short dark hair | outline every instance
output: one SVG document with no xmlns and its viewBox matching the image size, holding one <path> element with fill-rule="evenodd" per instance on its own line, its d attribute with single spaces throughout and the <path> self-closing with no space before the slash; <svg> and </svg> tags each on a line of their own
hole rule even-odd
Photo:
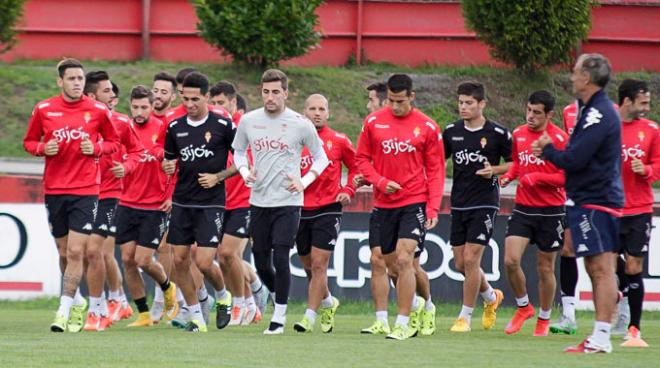
<svg viewBox="0 0 660 368">
<path fill-rule="evenodd" d="M 237 110 L 240 110 L 247 111 L 248 107 L 245 99 L 242 95 L 238 94 L 236 95 L 237 103 Z"/>
<path fill-rule="evenodd" d="M 209 81 L 207 77 L 203 74 L 198 72 L 191 72 L 184 79 L 182 84 L 183 88 L 199 88 L 201 94 L 206 94 L 209 89 Z"/>
<path fill-rule="evenodd" d="M 544 112 L 547 113 L 554 110 L 555 102 L 555 97 L 549 92 L 545 90 L 539 90 L 534 92 L 529 96 L 528 101 L 531 104 L 543 104 L 544 108 Z"/>
<path fill-rule="evenodd" d="M 486 99 L 486 95 L 484 86 L 480 83 L 475 81 L 468 81 L 460 84 L 457 89 L 457 95 L 463 95 L 470 96 L 474 98 L 479 102 L 480 102 Z"/>
<path fill-rule="evenodd" d="M 210 89 L 210 96 L 212 97 L 224 94 L 227 98 L 231 99 L 236 98 L 237 92 L 236 88 L 231 82 L 225 81 L 221 81 L 213 85 Z"/>
<path fill-rule="evenodd" d="M 196 69 L 191 67 L 187 67 L 180 70 L 178 72 L 175 78 L 176 84 L 183 84 L 183 83 L 185 79 L 189 74 L 197 71 Z"/>
<path fill-rule="evenodd" d="M 611 67 L 608 59 L 601 54 L 593 53 L 591 54 L 583 54 L 578 57 L 578 64 L 581 60 L 581 69 L 590 75 L 590 81 L 598 86 L 602 88 L 606 87 L 611 78 Z"/>
<path fill-rule="evenodd" d="M 83 66 L 79 60 L 71 58 L 64 58 L 58 63 L 56 67 L 60 78 L 63 78 L 64 75 L 66 70 L 70 68 L 79 68 L 84 70 Z"/>
<path fill-rule="evenodd" d="M 398 93 L 406 90 L 406 95 L 410 96 L 412 92 L 413 84 L 412 78 L 405 74 L 393 74 L 387 81 L 387 89 L 394 93 Z"/>
<path fill-rule="evenodd" d="M 276 69 L 267 69 L 263 74 L 261 79 L 261 83 L 273 82 L 280 81 L 283 90 L 288 90 L 288 78 L 285 73 L 280 70 Z"/>
<path fill-rule="evenodd" d="M 369 91 L 375 91 L 378 98 L 381 102 L 386 100 L 387 96 L 387 85 L 383 82 L 377 82 L 370 84 L 366 89 Z"/>
<path fill-rule="evenodd" d="M 92 71 L 88 72 L 85 76 L 85 84 L 83 92 L 86 95 L 92 93 L 96 93 L 98 89 L 100 82 L 110 79 L 108 73 L 102 70 L 97 71 Z"/>
<path fill-rule="evenodd" d="M 111 80 L 112 90 L 113 92 L 118 99 L 120 91 L 120 90 L 118 85 L 112 81 Z"/>
<path fill-rule="evenodd" d="M 160 72 L 156 74 L 155 74 L 153 79 L 154 83 L 156 81 L 163 81 L 170 82 L 172 85 L 172 91 L 175 91 L 177 86 L 177 81 L 176 77 L 166 72 Z"/>
<path fill-rule="evenodd" d="M 152 91 L 146 87 L 142 85 L 139 85 L 134 87 L 131 91 L 130 98 L 131 101 L 137 99 L 149 98 L 148 99 L 150 104 L 152 104 L 154 100 L 154 96 Z"/>
<path fill-rule="evenodd" d="M 647 83 L 641 80 L 628 78 L 622 81 L 618 89 L 619 105 L 623 105 L 625 97 L 634 102 L 638 95 L 639 94 L 645 94 L 649 92 L 649 89 Z"/>
</svg>

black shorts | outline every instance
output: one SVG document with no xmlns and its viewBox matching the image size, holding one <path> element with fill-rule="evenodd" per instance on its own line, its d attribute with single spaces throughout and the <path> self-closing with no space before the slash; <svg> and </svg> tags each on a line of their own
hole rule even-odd
<svg viewBox="0 0 660 368">
<path fill-rule="evenodd" d="M 116 198 L 106 198 L 98 201 L 98 209 L 93 228 L 92 233 L 99 235 L 105 238 L 109 236 L 115 236 L 116 232 L 116 227 L 114 222 L 114 218 L 119 200 Z"/>
<path fill-rule="evenodd" d="M 294 246 L 299 224 L 301 211 L 301 207 L 297 206 L 267 207 L 250 206 L 251 220 L 249 233 L 252 240 L 252 246 L 253 252 L 266 251 L 272 250 L 274 245 L 286 246 L 290 248 Z"/>
<path fill-rule="evenodd" d="M 565 215 L 563 206 L 553 207 L 535 208 L 518 205 L 517 204 L 508 222 L 506 236 L 517 236 L 529 239 L 531 244 L 536 244 L 539 249 L 544 252 L 557 252 L 562 248 L 565 225 Z"/>
<path fill-rule="evenodd" d="M 239 238 L 248 238 L 249 236 L 248 232 L 250 221 L 251 215 L 250 208 L 239 208 L 235 209 L 224 211 L 224 222 L 222 232 L 227 235 L 233 236 Z"/>
<path fill-rule="evenodd" d="M 301 212 L 300 222 L 296 238 L 296 245 L 297 251 L 300 256 L 310 255 L 312 246 L 316 248 L 330 251 L 334 250 L 340 229 L 342 214 L 342 207 L 340 203 L 334 203 L 315 210 Z"/>
<path fill-rule="evenodd" d="M 425 203 L 416 203 L 397 208 L 378 208 L 379 229 L 378 233 L 381 249 L 383 255 L 389 254 L 395 251 L 398 239 L 411 239 L 417 241 L 418 245 L 417 252 L 422 253 L 426 232 L 424 225 L 426 221 L 425 214 Z"/>
<path fill-rule="evenodd" d="M 479 208 L 481 209 L 459 210 L 451 209 L 451 220 L 450 243 L 453 246 L 461 246 L 467 243 L 479 244 L 484 246 L 488 245 L 493 233 L 497 212 L 497 210 L 492 208 Z"/>
<path fill-rule="evenodd" d="M 620 219 L 619 241 L 619 253 L 626 253 L 632 256 L 639 257 L 643 257 L 648 251 L 650 241 L 652 226 L 652 214 L 648 213 L 646 214 L 642 214 L 629 216 L 625 216 Z"/>
<path fill-rule="evenodd" d="M 119 205 L 115 215 L 115 221 L 117 229 L 116 236 L 116 243 L 121 245 L 130 242 L 136 241 L 137 245 L 153 249 L 157 249 L 159 246 L 167 227 L 167 215 L 164 211 L 140 209 Z"/>
<path fill-rule="evenodd" d="M 217 247 L 219 243 L 222 232 L 224 211 L 223 207 L 184 207 L 174 204 L 170 216 L 169 229 L 167 237 L 167 243 L 174 245 L 185 245 L 189 246 L 196 242 L 199 247 Z"/>
<path fill-rule="evenodd" d="M 98 196 L 92 195 L 81 196 L 77 195 L 45 195 L 45 203 L 48 214 L 48 219 L 51 231 L 54 238 L 60 238 L 68 235 L 70 230 L 80 233 L 88 235 L 92 233 L 98 206 Z"/>
</svg>

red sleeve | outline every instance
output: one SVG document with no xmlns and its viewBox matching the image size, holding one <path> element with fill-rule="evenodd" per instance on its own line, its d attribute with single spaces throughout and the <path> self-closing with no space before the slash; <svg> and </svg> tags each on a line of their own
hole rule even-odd
<svg viewBox="0 0 660 368">
<path fill-rule="evenodd" d="M 648 183 L 652 183 L 660 179 L 660 130 L 654 128 L 654 134 L 652 139 L 651 148 L 649 155 L 649 163 L 646 167 L 647 174 L 644 178 Z"/>
<path fill-rule="evenodd" d="M 526 180 L 528 180 L 528 184 L 535 185 L 546 185 L 556 187 L 563 187 L 565 184 L 565 176 L 563 170 L 551 174 L 538 172 L 532 173 L 525 175 Z"/>
<path fill-rule="evenodd" d="M 505 174 L 500 177 L 500 180 L 507 178 L 510 182 L 518 178 L 519 172 L 519 163 L 517 143 L 515 134 L 512 140 L 511 156 L 512 158 L 512 164 L 509 169 Z"/>
<path fill-rule="evenodd" d="M 110 117 L 110 112 L 106 111 L 102 116 L 101 120 L 99 124 L 99 131 L 102 137 L 103 137 L 103 141 L 96 142 L 94 146 L 94 155 L 99 156 L 105 154 L 111 154 L 120 150 L 120 140 L 114 127 Z"/>
<path fill-rule="evenodd" d="M 445 159 L 444 146 L 441 144 L 442 136 L 437 125 L 435 129 L 430 131 L 427 137 L 425 145 L 425 171 L 427 178 L 427 182 L 428 198 L 426 208 L 426 215 L 427 219 L 437 218 L 439 211 L 444 190 L 445 172 Z"/>
<path fill-rule="evenodd" d="M 139 164 L 141 155 L 144 150 L 144 147 L 141 142 L 137 134 L 131 126 L 130 124 L 125 124 L 124 127 L 123 133 L 121 138 L 121 142 L 126 149 L 127 159 L 123 163 L 124 168 L 127 175 L 131 173 Z"/>
<path fill-rule="evenodd" d="M 43 134 L 43 130 L 40 113 L 37 106 L 35 108 L 29 122 L 28 128 L 24 137 L 23 145 L 25 150 L 29 153 L 35 156 L 44 156 L 44 142 L 41 141 Z"/>
<path fill-rule="evenodd" d="M 356 191 L 353 182 L 354 177 L 358 174 L 358 172 L 355 160 L 355 155 L 356 153 L 354 148 L 348 137 L 345 137 L 342 146 L 342 161 L 348 169 L 348 176 L 347 185 L 343 186 L 340 192 L 346 193 L 351 197 L 353 197 Z"/>
<path fill-rule="evenodd" d="M 369 183 L 372 183 L 375 188 L 382 192 L 386 192 L 386 187 L 389 181 L 388 179 L 380 175 L 375 169 L 372 163 L 373 154 L 371 148 L 371 143 L 369 131 L 369 125 L 365 124 L 359 138 L 357 151 L 355 157 L 357 167 Z"/>
<path fill-rule="evenodd" d="M 160 129 L 155 145 L 151 149 L 150 153 L 160 161 L 164 160 L 164 150 L 165 140 L 167 133 L 167 131 L 169 124 L 163 121 L 163 123 Z"/>
</svg>

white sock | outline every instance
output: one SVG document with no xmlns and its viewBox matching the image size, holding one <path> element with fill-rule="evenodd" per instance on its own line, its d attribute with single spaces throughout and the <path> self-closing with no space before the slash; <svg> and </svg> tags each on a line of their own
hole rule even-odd
<svg viewBox="0 0 660 368">
<path fill-rule="evenodd" d="M 459 318 L 463 317 L 469 325 L 471 322 L 471 318 L 473 311 L 474 308 L 472 307 L 468 307 L 464 305 L 463 304 L 461 311 L 459 315 Z"/>
<path fill-rule="evenodd" d="M 60 300 L 60 304 L 58 310 L 58 314 L 62 315 L 68 320 L 70 314 L 70 310 L 74 300 L 72 297 L 65 296 L 61 296 Z"/>
<path fill-rule="evenodd" d="M 123 308 L 127 308 L 129 305 L 128 301 L 125 294 L 123 292 L 120 297 L 120 301 Z"/>
<path fill-rule="evenodd" d="M 331 308 L 333 305 L 333 298 L 331 294 L 329 292 L 328 296 L 321 301 L 321 307 L 324 308 Z"/>
<path fill-rule="evenodd" d="M 576 301 L 574 296 L 563 296 L 561 297 L 562 303 L 562 315 L 574 321 L 575 321 L 575 305 Z"/>
<path fill-rule="evenodd" d="M 515 298 L 517 306 L 520 307 L 524 307 L 528 305 L 529 305 L 529 298 L 528 293 L 521 298 Z"/>
<path fill-rule="evenodd" d="M 257 277 L 255 281 L 251 283 L 250 284 L 250 288 L 252 293 L 254 293 L 258 291 L 262 288 L 262 283 L 258 277 Z"/>
<path fill-rule="evenodd" d="M 222 300 L 226 298 L 227 296 L 227 292 L 226 288 L 224 288 L 220 290 L 215 290 L 215 296 L 216 300 Z"/>
<path fill-rule="evenodd" d="M 201 306 L 198 302 L 197 304 L 189 306 L 188 308 L 190 313 L 191 313 L 191 320 L 196 320 L 202 323 L 206 324 L 206 322 L 203 317 Z"/>
<path fill-rule="evenodd" d="M 610 336 L 611 324 L 606 322 L 595 321 L 593 332 L 591 338 L 595 342 L 602 345 L 607 345 L 610 341 Z"/>
<path fill-rule="evenodd" d="M 538 318 L 545 320 L 549 320 L 551 317 L 551 308 L 550 310 L 546 310 L 540 309 L 539 312 Z"/>
<path fill-rule="evenodd" d="M 496 301 L 496 296 L 494 292 L 494 289 L 489 285 L 487 290 L 481 293 L 480 294 L 486 303 L 490 304 Z"/>
<path fill-rule="evenodd" d="M 90 296 L 89 299 L 89 312 L 91 312 L 97 315 L 97 316 L 101 315 L 101 298 L 94 297 Z"/>
<path fill-rule="evenodd" d="M 425 311 L 431 311 L 435 308 L 434 304 L 430 295 L 429 294 L 429 298 L 425 301 Z"/>
<path fill-rule="evenodd" d="M 275 303 L 275 306 L 273 314 L 271 321 L 272 322 L 278 323 L 284 325 L 286 321 L 286 316 L 287 304 L 279 304 Z"/>
<path fill-rule="evenodd" d="M 245 308 L 246 306 L 246 302 L 245 297 L 234 297 L 233 300 L 233 305 L 237 306 L 240 308 Z"/>
<path fill-rule="evenodd" d="M 197 297 L 200 302 L 206 300 L 204 299 L 208 298 L 208 292 L 204 284 L 202 284 L 202 286 L 197 291 Z"/>
<path fill-rule="evenodd" d="M 316 318 L 317 314 L 314 310 L 310 309 L 306 309 L 305 313 L 305 317 L 307 317 L 311 324 L 312 325 L 314 325 Z"/>
<path fill-rule="evenodd" d="M 376 314 L 376 318 L 377 320 L 382 322 L 386 325 L 389 325 L 388 320 L 388 311 L 386 310 L 384 311 L 377 311 Z"/>
<path fill-rule="evenodd" d="M 256 308 L 256 303 L 254 297 L 251 295 L 252 296 L 248 297 L 245 299 L 247 308 L 250 310 L 252 310 Z"/>
<path fill-rule="evenodd" d="M 112 291 L 109 291 L 109 297 L 107 297 L 111 300 L 119 301 L 121 297 L 121 294 L 119 290 L 114 291 L 110 290 Z"/>
<path fill-rule="evenodd" d="M 178 302 L 183 305 L 186 305 L 185 299 L 180 288 L 177 288 L 176 292 L 176 296 L 177 302 Z M 157 287 L 157 291 L 161 289 Z M 164 303 L 164 298 L 163 301 Z"/>
<path fill-rule="evenodd" d="M 81 295 L 79 287 L 77 290 L 76 288 L 76 292 L 73 299 L 74 299 L 73 305 L 78 305 L 76 306 L 84 305 L 85 301 L 83 296 Z"/>
<path fill-rule="evenodd" d="M 413 296 L 413 298 L 411 304 L 411 310 L 415 311 L 416 310 L 419 308 L 419 299 L 415 293 Z"/>
<path fill-rule="evenodd" d="M 154 302 L 160 303 L 164 303 L 164 294 L 162 290 L 159 285 L 156 285 L 155 288 L 154 298 Z"/>
<path fill-rule="evenodd" d="M 395 325 L 397 325 L 407 327 L 409 322 L 409 316 L 399 315 L 398 314 L 396 318 Z"/>
</svg>

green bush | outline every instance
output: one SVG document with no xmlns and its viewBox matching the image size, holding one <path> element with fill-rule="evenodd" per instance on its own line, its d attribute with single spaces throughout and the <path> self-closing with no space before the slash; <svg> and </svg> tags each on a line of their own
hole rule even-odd
<svg viewBox="0 0 660 368">
<path fill-rule="evenodd" d="M 491 55 L 496 59 L 528 71 L 543 69 L 557 64 L 570 62 L 574 51 L 587 36 L 591 25 L 591 7 L 596 2 L 589 0 L 462 0 L 462 11 L 468 29 L 476 32 L 478 38 L 489 46 Z"/>
<path fill-rule="evenodd" d="M 274 66 L 280 61 L 303 55 L 312 47 L 318 44 L 321 35 L 314 29 L 318 23 L 318 17 L 315 13 L 316 8 L 324 1 L 320 0 L 191 0 L 195 8 L 199 22 L 197 27 L 203 37 L 208 43 L 221 49 L 224 55 L 231 55 L 236 62 L 263 67 Z"/>
<path fill-rule="evenodd" d="M 23 5 L 26 0 L 2 0 L 0 3 L 0 54 L 8 51 L 15 45 L 16 41 L 15 37 L 17 32 L 14 28 L 19 19 L 21 18 L 23 10 Z"/>
</svg>

